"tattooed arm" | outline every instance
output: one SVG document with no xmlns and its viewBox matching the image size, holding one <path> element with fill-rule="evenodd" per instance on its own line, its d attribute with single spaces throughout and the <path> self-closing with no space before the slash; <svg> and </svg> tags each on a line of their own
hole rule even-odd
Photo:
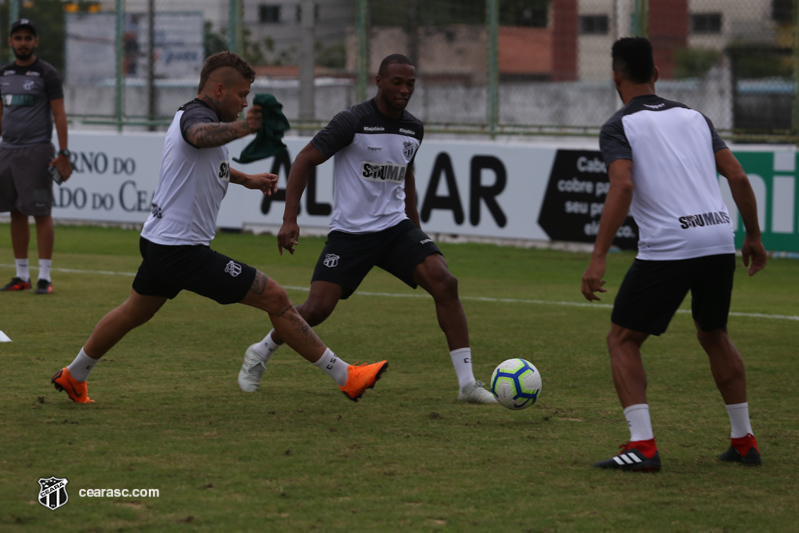
<svg viewBox="0 0 799 533">
<path fill-rule="evenodd" d="M 251 133 L 248 123 L 243 121 L 225 123 L 198 123 L 191 126 L 186 130 L 186 139 L 194 146 L 198 148 L 205 148 L 222 146 L 234 140 L 245 136 Z"/>
<path fill-rule="evenodd" d="M 205 148 L 221 146 L 237 139 L 258 131 L 262 125 L 262 115 L 261 106 L 253 105 L 249 110 L 245 121 L 235 120 L 231 122 L 197 123 L 190 126 L 185 130 L 185 136 L 187 141 L 197 148 Z"/>
</svg>

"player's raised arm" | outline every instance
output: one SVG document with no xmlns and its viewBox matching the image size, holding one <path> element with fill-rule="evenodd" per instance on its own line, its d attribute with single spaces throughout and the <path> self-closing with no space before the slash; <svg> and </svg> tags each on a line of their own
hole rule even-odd
<svg viewBox="0 0 799 533">
<path fill-rule="evenodd" d="M 186 131 L 186 139 L 193 145 L 198 148 L 207 148 L 221 146 L 239 138 L 244 137 L 259 130 L 261 121 L 257 119 L 250 120 L 249 115 L 254 113 L 260 116 L 260 106 L 256 109 L 255 107 L 248 112 L 248 120 L 223 123 L 199 123 L 191 125 Z M 258 124 L 256 127 L 252 124 Z"/>
</svg>

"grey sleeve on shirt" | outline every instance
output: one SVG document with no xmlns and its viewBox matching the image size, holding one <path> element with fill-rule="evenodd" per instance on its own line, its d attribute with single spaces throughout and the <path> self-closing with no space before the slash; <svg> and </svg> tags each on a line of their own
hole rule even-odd
<svg viewBox="0 0 799 533">
<path fill-rule="evenodd" d="M 712 142 L 713 151 L 714 153 L 726 148 L 728 147 L 725 142 L 721 138 L 718 134 L 712 122 L 708 117 L 703 114 L 702 116 L 704 117 L 707 123 L 710 130 Z"/>
<path fill-rule="evenodd" d="M 632 149 L 626 136 L 620 115 L 617 120 L 612 119 L 605 124 L 601 129 L 599 139 L 600 150 L 604 161 L 606 165 L 610 165 L 614 161 L 620 159 L 632 160 Z"/>
<path fill-rule="evenodd" d="M 204 106 L 198 105 L 194 106 L 190 105 L 185 110 L 181 117 L 180 124 L 181 135 L 186 142 L 191 145 L 194 146 L 188 139 L 186 136 L 186 132 L 189 127 L 198 123 L 217 123 L 219 120 L 215 113 L 210 109 Z"/>
<path fill-rule="evenodd" d="M 337 113 L 327 126 L 317 133 L 311 141 L 312 145 L 324 156 L 327 158 L 331 157 L 340 150 L 352 143 L 357 126 L 357 120 L 351 112 L 348 110 Z"/>
</svg>

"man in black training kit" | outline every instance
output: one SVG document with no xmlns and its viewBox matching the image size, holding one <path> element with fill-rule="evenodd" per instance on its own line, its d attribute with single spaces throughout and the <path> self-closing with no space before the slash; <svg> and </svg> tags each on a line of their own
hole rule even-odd
<svg viewBox="0 0 799 533">
<path fill-rule="evenodd" d="M 57 169 L 64 181 L 72 174 L 68 141 L 68 127 L 61 79 L 53 66 L 34 54 L 39 42 L 34 25 L 27 19 L 19 19 L 12 24 L 8 41 L 16 60 L 0 69 L 0 130 L 2 137 L 0 144 L 0 212 L 11 212 L 11 238 L 15 259 L 16 272 L 10 282 L 0 287 L 0 291 L 26 291 L 32 289 L 28 257 L 30 237 L 29 217 L 34 216 L 36 230 L 39 268 L 35 294 L 51 294 L 53 290 L 50 273 L 54 243 L 54 228 L 51 212 L 53 204 L 53 181 L 47 166 Z M 54 124 L 60 148 L 57 154 L 51 141 Z"/>
<path fill-rule="evenodd" d="M 244 121 L 236 120 L 245 107 L 255 73 L 251 66 L 234 52 L 220 52 L 209 57 L 203 66 L 197 98 L 180 108 L 167 131 L 158 185 L 153 198 L 151 213 L 144 224 L 139 245 L 143 259 L 133 283 L 129 298 L 101 319 L 73 362 L 53 376 L 52 383 L 77 403 L 89 403 L 86 381 L 95 364 L 131 330 L 147 322 L 166 302 L 186 289 L 224 304 L 241 303 L 266 311 L 273 326 L 292 348 L 331 377 L 348 398 L 357 402 L 367 388 L 372 388 L 389 364 L 385 361 L 369 365 L 348 365 L 323 344 L 290 302 L 284 289 L 274 280 L 252 267 L 212 250 L 209 245 L 215 234 L 217 214 L 230 182 L 270 195 L 277 190 L 277 175 L 265 173 L 249 175 L 230 167 L 227 143 L 255 132 L 261 128 L 263 120 L 261 106 L 252 106 Z"/>
<path fill-rule="evenodd" d="M 374 98 L 341 112 L 300 151 L 290 170 L 283 223 L 278 236 L 279 250 L 287 249 L 292 255 L 299 236 L 297 220 L 299 202 L 311 171 L 334 156 L 334 208 L 327 242 L 314 271 L 308 299 L 296 308 L 312 327 L 323 322 L 333 311 L 339 300 L 350 296 L 373 267 L 378 266 L 414 288 L 421 286 L 433 297 L 439 324 L 445 335 L 459 385 L 458 400 L 478 404 L 496 403 L 494 396 L 473 376 L 467 321 L 458 295 L 457 280 L 449 271 L 445 259 L 431 238 L 422 231 L 417 209 L 413 163 L 424 134 L 423 124 L 405 109 L 413 93 L 415 84 L 415 68 L 406 56 L 394 53 L 382 61 L 375 80 L 378 90 Z M 248 392 L 257 392 L 267 360 L 284 340 L 274 329 L 261 341 L 248 348 L 238 379 L 241 389 Z"/>
<path fill-rule="evenodd" d="M 596 292 L 607 292 L 603 287 L 607 251 L 629 211 L 639 227 L 638 254 L 621 285 L 613 307 L 610 332 L 607 336 L 613 379 L 632 435 L 618 455 L 595 464 L 598 468 L 658 472 L 661 464 L 651 425 L 646 395 L 647 381 L 639 349 L 649 335 L 662 335 L 689 290 L 698 340 L 708 356 L 713 377 L 725 403 L 731 424 L 731 444 L 720 460 L 758 466 L 762 459 L 750 424 L 743 360 L 726 332 L 735 265 L 733 222 L 721 195 L 716 171 L 726 178 L 746 229 L 742 250 L 743 262 L 751 276 L 766 266 L 766 254 L 760 236 L 755 198 L 746 173 L 705 116 L 683 105 L 655 95 L 654 86 L 658 78 L 650 42 L 643 38 L 622 38 L 612 46 L 613 79 L 624 106 L 601 127 L 600 148 L 609 173 L 610 184 L 591 261 L 582 278 L 581 292 L 588 301 L 599 300 Z"/>
</svg>

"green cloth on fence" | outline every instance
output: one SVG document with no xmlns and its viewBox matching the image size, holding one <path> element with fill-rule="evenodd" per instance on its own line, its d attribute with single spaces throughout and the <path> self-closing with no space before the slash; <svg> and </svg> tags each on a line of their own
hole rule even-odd
<svg viewBox="0 0 799 533">
<path fill-rule="evenodd" d="M 247 163 L 271 157 L 282 152 L 287 148 L 282 139 L 285 131 L 290 130 L 290 125 L 282 111 L 282 106 L 272 94 L 264 93 L 255 94 L 254 105 L 260 105 L 262 109 L 263 125 L 256 133 L 256 137 L 244 149 L 238 159 L 232 158 L 238 163 Z"/>
</svg>

